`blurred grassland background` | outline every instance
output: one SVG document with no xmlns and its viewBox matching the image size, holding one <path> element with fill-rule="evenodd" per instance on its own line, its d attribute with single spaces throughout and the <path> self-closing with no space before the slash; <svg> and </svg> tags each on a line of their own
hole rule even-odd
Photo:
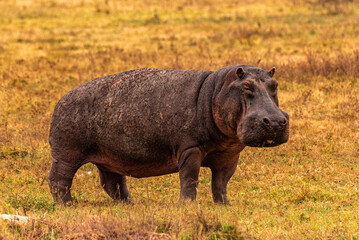
<svg viewBox="0 0 359 240">
<path fill-rule="evenodd" d="M 359 239 L 359 0 L 285 0 L 281 1 L 253 0 L 197 0 L 158 1 L 142 0 L 125 1 L 119 0 L 0 0 L 0 213 L 24 215 L 39 219 L 26 226 L 0 221 L 0 239 L 212 239 Z M 85 165 L 76 174 L 72 188 L 75 205 L 72 209 L 54 206 L 46 180 L 50 165 L 50 148 L 48 142 L 48 132 L 52 111 L 57 101 L 69 90 L 94 78 L 143 67 L 217 70 L 224 65 L 252 64 L 268 70 L 273 66 L 277 67 L 276 77 L 279 82 L 280 107 L 290 114 L 290 142 L 279 147 L 267 149 L 246 148 L 241 154 L 237 170 L 228 187 L 228 195 L 234 206 L 221 206 L 213 204 L 210 187 L 211 175 L 208 169 L 201 169 L 197 201 L 183 206 L 177 206 L 179 194 L 179 174 L 141 179 L 128 178 L 129 188 L 135 200 L 134 206 L 113 202 L 101 188 L 96 168 L 92 165 Z"/>
</svg>

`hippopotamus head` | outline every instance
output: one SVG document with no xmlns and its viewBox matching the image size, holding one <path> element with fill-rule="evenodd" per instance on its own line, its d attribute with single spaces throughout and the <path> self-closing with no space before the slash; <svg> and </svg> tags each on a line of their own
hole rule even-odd
<svg viewBox="0 0 359 240">
<path fill-rule="evenodd" d="M 275 72 L 275 68 L 269 71 L 265 71 L 253 66 L 238 65 L 227 68 L 219 76 L 224 79 L 223 84 L 217 89 L 217 93 L 213 102 L 213 111 L 215 123 L 222 132 L 233 137 L 237 137 L 241 143 L 247 146 L 258 147 L 270 147 L 279 145 L 288 141 L 289 133 L 289 115 L 279 108 L 277 92 L 278 82 L 273 77 Z"/>
</svg>

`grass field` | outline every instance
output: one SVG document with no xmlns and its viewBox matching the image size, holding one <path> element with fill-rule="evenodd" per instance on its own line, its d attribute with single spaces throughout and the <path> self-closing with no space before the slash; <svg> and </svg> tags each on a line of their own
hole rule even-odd
<svg viewBox="0 0 359 240">
<path fill-rule="evenodd" d="M 122 0 L 0 0 L 0 213 L 29 216 L 38 219 L 24 226 L 0 220 L 0 239 L 250 239 L 359 239 L 359 0 L 285 0 L 281 1 L 253 0 L 244 1 L 232 0 L 180 0 L 176 1 Z M 266 149 L 246 148 L 241 154 L 237 170 L 228 187 L 228 194 L 233 206 L 222 206 L 213 204 L 210 187 L 211 175 L 209 169 L 202 169 L 200 175 L 197 202 L 179 206 L 179 174 L 140 179 L 127 178 L 135 204 L 129 205 L 113 202 L 101 188 L 96 168 L 92 165 L 85 165 L 76 174 L 72 188 L 75 205 L 69 209 L 55 206 L 48 188 L 47 177 L 51 161 L 48 133 L 52 111 L 57 101 L 69 90 L 94 78 L 143 67 L 215 70 L 225 65 L 252 64 L 268 70 L 275 65 L 279 86 L 279 99 L 281 108 L 290 114 L 290 141 L 278 147 Z"/>
</svg>

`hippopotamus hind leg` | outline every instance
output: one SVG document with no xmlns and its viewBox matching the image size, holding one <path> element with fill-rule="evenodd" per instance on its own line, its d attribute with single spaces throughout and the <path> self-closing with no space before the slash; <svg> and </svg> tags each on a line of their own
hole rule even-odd
<svg viewBox="0 0 359 240">
<path fill-rule="evenodd" d="M 70 189 L 71 187 L 73 178 L 78 169 L 81 167 L 81 164 L 76 165 L 70 164 L 64 161 L 58 161 L 57 159 L 53 158 L 51 169 L 48 176 L 50 190 L 52 194 L 55 201 L 60 204 L 65 205 L 72 205 L 71 200 L 72 201 Z"/>
<path fill-rule="evenodd" d="M 105 171 L 98 167 L 99 171 L 101 185 L 109 196 L 115 200 L 121 200 L 125 202 L 132 202 L 132 199 L 127 186 L 126 181 L 126 176 L 121 175 L 116 173 Z"/>
</svg>

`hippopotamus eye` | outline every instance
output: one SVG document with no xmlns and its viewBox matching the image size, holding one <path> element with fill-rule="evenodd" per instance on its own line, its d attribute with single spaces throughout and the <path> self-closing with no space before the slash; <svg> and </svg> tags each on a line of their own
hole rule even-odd
<svg viewBox="0 0 359 240">
<path fill-rule="evenodd" d="M 254 91 L 253 90 L 252 86 L 250 82 L 243 82 L 243 88 L 246 90 Z"/>
</svg>

